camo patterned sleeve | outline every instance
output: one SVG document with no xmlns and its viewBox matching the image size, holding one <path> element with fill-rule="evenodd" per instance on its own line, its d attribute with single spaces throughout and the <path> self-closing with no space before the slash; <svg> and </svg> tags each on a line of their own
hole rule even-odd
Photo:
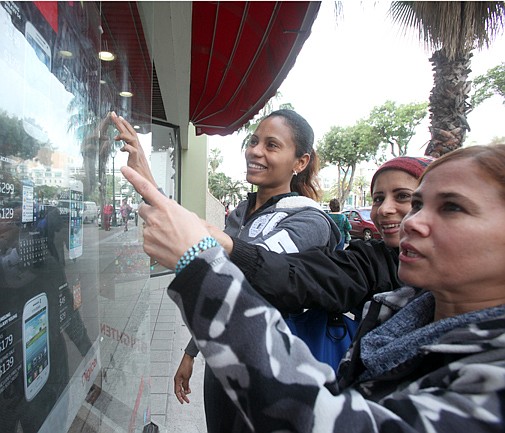
<svg viewBox="0 0 505 433">
<path fill-rule="evenodd" d="M 173 281 L 167 292 L 180 308 L 183 317 L 204 357 L 230 397 L 238 407 L 252 431 L 261 432 L 279 431 L 307 433 L 312 432 L 454 432 L 463 429 L 474 433 L 480 431 L 503 431 L 502 419 L 493 410 L 500 413 L 499 404 L 487 404 L 487 396 L 477 393 L 462 393 L 466 383 L 460 383 L 459 393 L 453 392 L 445 382 L 445 388 L 434 386 L 423 389 L 416 384 L 388 396 L 379 404 L 367 400 L 357 391 L 348 389 L 336 396 L 329 391 L 336 377 L 330 367 L 315 360 L 303 342 L 290 333 L 280 314 L 250 287 L 240 271 L 230 261 L 222 249 L 217 247 L 204 252 Z M 475 375 L 474 381 L 485 380 Z"/>
</svg>

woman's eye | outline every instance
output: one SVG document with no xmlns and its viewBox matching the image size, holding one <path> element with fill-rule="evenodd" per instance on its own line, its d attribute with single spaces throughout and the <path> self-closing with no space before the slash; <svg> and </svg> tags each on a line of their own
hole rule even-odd
<svg viewBox="0 0 505 433">
<path fill-rule="evenodd" d="M 248 146 L 250 147 L 254 147 L 258 142 L 256 138 L 251 138 L 249 141 Z"/>
<path fill-rule="evenodd" d="M 423 205 L 421 201 L 416 199 L 414 201 L 413 199 L 411 203 L 412 207 L 412 211 L 410 212 L 415 212 L 421 209 Z"/>
<path fill-rule="evenodd" d="M 410 201 L 411 199 L 411 194 L 407 193 L 399 193 L 397 196 L 397 200 L 402 201 Z"/>
<path fill-rule="evenodd" d="M 373 204 L 379 204 L 383 202 L 384 201 L 384 197 L 380 196 L 378 196 L 373 198 Z"/>
<path fill-rule="evenodd" d="M 464 210 L 461 206 L 455 203 L 449 202 L 443 204 L 442 209 L 447 212 L 460 212 Z"/>
<path fill-rule="evenodd" d="M 273 142 L 269 142 L 268 145 L 268 147 L 273 148 L 277 148 L 278 146 L 277 144 Z"/>
</svg>

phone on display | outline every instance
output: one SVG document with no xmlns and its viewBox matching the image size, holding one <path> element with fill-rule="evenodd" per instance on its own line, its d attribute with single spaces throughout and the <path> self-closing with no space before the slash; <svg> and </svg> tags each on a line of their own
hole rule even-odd
<svg viewBox="0 0 505 433">
<path fill-rule="evenodd" d="M 30 21 L 27 21 L 25 27 L 25 37 L 27 41 L 34 50 L 39 60 L 51 71 L 51 52 L 50 47 L 48 43 Z"/>
<path fill-rule="evenodd" d="M 32 181 L 28 180 L 24 180 L 22 184 L 22 214 L 21 223 L 30 223 L 34 221 L 34 209 L 35 204 L 34 195 L 34 185 Z"/>
<path fill-rule="evenodd" d="M 81 256 L 83 252 L 83 185 L 81 181 L 74 181 L 70 188 L 69 195 L 69 210 L 70 214 L 69 223 L 69 258 L 74 259 Z"/>
<path fill-rule="evenodd" d="M 40 391 L 49 378 L 50 364 L 49 342 L 48 323 L 48 302 L 46 293 L 41 293 L 25 303 L 23 311 L 22 330 L 24 383 L 25 397 L 27 401 L 31 401 Z"/>
</svg>

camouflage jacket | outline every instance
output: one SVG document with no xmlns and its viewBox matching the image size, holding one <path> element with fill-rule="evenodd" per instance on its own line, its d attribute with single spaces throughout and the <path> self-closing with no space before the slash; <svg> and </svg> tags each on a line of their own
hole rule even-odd
<svg viewBox="0 0 505 433">
<path fill-rule="evenodd" d="M 407 288 L 405 293 L 381 294 L 376 308 L 372 305 L 363 325 L 375 314 L 374 322 L 385 322 L 364 336 L 359 347 L 363 352 L 360 366 L 349 370 L 351 379 L 339 392 L 335 392 L 335 374 L 330 367 L 315 360 L 304 343 L 290 333 L 281 315 L 250 287 L 240 271 L 230 261 L 222 249 L 212 248 L 201 255 L 179 274 L 168 289 L 169 294 L 181 310 L 183 317 L 207 362 L 241 412 L 251 430 L 262 433 L 271 431 L 314 432 L 458 432 L 503 432 L 505 403 L 505 306 L 429 323 L 430 294 Z M 421 311 L 421 321 L 409 320 L 400 325 L 411 306 L 415 307 L 410 314 Z M 404 332 L 412 333 L 410 340 L 395 333 L 394 319 Z M 370 354 L 375 350 L 380 354 L 375 365 Z M 347 360 L 347 369 L 354 362 Z"/>
</svg>

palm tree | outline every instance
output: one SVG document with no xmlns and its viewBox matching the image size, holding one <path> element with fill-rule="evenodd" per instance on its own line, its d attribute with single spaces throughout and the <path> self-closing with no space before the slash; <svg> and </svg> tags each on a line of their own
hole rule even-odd
<svg viewBox="0 0 505 433">
<path fill-rule="evenodd" d="M 467 121 L 467 115 L 472 108 L 467 100 L 471 89 L 471 84 L 468 80 L 468 75 L 471 71 L 470 64 L 473 49 L 487 47 L 499 32 L 503 32 L 503 23 L 505 16 L 505 2 L 473 1 L 394 1 L 389 12 L 393 20 L 406 30 L 413 28 L 419 32 L 420 39 L 424 41 L 426 47 L 436 50 L 430 59 L 433 65 L 434 75 L 434 85 L 430 97 L 430 130 L 431 136 L 425 154 L 437 157 L 462 146 L 467 131 L 470 127 Z"/>
</svg>

